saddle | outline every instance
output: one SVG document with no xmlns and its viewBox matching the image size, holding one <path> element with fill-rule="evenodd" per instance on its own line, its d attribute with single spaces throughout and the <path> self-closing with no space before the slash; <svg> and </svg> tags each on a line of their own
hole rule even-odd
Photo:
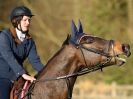
<svg viewBox="0 0 133 99">
<path fill-rule="evenodd" d="M 27 97 L 27 93 L 29 89 L 29 88 L 31 85 L 31 83 L 30 82 L 25 80 L 21 77 L 19 79 L 14 82 L 13 87 L 10 93 L 10 99 L 24 99 L 25 97 L 26 95 Z"/>
</svg>

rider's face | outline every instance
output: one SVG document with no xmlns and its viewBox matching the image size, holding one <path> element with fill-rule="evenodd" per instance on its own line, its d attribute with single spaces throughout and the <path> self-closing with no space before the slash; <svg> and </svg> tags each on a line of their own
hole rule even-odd
<svg viewBox="0 0 133 99">
<path fill-rule="evenodd" d="M 31 17 L 27 16 L 23 16 L 22 20 L 21 20 L 19 25 L 18 26 L 19 29 L 23 29 L 21 30 L 25 32 L 29 30 L 31 19 Z"/>
</svg>

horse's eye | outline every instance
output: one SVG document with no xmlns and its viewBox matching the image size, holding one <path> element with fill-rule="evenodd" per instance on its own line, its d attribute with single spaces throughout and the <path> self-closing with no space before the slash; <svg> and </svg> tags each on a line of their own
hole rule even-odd
<svg viewBox="0 0 133 99">
<path fill-rule="evenodd" d="M 86 36 L 82 38 L 80 42 L 80 43 L 85 44 L 83 43 L 89 44 L 94 42 L 94 38 L 90 36 Z"/>
<path fill-rule="evenodd" d="M 89 43 L 93 43 L 94 42 L 94 38 L 89 38 L 85 40 L 87 41 L 85 42 Z"/>
</svg>

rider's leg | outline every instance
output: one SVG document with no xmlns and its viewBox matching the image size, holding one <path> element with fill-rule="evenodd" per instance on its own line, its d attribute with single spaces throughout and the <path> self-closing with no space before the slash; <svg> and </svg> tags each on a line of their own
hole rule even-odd
<svg viewBox="0 0 133 99">
<path fill-rule="evenodd" d="M 0 79 L 0 99 L 10 99 L 10 94 L 12 83 L 9 79 L 1 78 Z"/>
</svg>

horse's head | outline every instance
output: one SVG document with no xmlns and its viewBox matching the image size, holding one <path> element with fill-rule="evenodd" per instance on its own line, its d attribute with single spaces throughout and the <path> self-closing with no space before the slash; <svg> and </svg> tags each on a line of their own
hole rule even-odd
<svg viewBox="0 0 133 99">
<path fill-rule="evenodd" d="M 79 26 L 77 30 L 77 28 L 73 21 L 72 22 L 72 32 L 71 36 L 69 40 L 70 44 L 74 45 L 77 50 L 77 55 L 80 62 L 80 66 L 84 67 L 83 68 L 87 66 L 91 67 L 94 66 L 101 66 L 101 68 L 104 67 L 112 65 L 123 65 L 126 61 L 125 56 L 128 57 L 129 57 L 131 53 L 130 52 L 130 46 L 127 44 L 121 44 L 120 42 L 112 40 L 106 40 L 102 38 L 97 37 L 92 35 L 87 34 L 83 32 L 83 30 L 80 20 L 79 22 Z"/>
</svg>

